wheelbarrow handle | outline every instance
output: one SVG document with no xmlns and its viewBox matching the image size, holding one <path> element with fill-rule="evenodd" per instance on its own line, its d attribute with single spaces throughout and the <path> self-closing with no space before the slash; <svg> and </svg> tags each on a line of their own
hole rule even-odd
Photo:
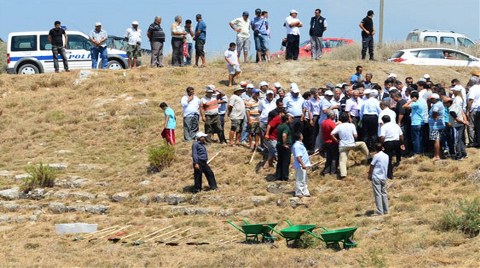
<svg viewBox="0 0 480 268">
<path fill-rule="evenodd" d="M 283 234 L 282 233 L 278 231 L 274 228 L 269 225 L 267 225 L 268 228 L 272 230 L 272 231 L 276 233 L 282 237 L 285 238 Z"/>
<path fill-rule="evenodd" d="M 288 218 L 287 220 L 286 218 L 285 223 L 286 221 L 289 226 L 293 226 L 293 225 Z"/>
<path fill-rule="evenodd" d="M 316 235 L 312 232 L 308 230 L 304 230 L 305 232 L 322 241 L 324 241 L 322 238 Z"/>
<path fill-rule="evenodd" d="M 241 232 L 244 233 L 244 231 L 239 227 L 231 221 L 229 220 L 226 221 L 226 222 L 231 225 L 236 229 Z"/>
<path fill-rule="evenodd" d="M 247 220 L 243 219 L 241 220 L 246 224 L 250 224 Z"/>
<path fill-rule="evenodd" d="M 329 231 L 324 227 L 322 226 L 319 228 L 321 228 L 325 231 Z"/>
</svg>

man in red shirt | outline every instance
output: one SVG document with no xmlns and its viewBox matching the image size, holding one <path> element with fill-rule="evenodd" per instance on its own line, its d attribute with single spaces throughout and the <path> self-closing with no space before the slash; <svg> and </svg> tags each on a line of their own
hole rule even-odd
<svg viewBox="0 0 480 268">
<path fill-rule="evenodd" d="M 338 144 L 332 138 L 331 133 L 336 126 L 336 124 L 333 120 L 337 117 L 333 111 L 327 111 L 327 119 L 323 121 L 321 125 L 321 129 L 323 140 L 324 146 L 326 153 L 326 159 L 325 166 L 321 174 L 323 176 L 328 173 L 335 174 L 338 168 L 339 160 L 339 149 Z"/>
<path fill-rule="evenodd" d="M 283 107 L 276 110 L 278 111 L 277 115 L 276 115 L 269 121 L 265 134 L 265 140 L 268 150 L 268 158 L 264 166 L 264 168 L 268 168 L 272 166 L 273 166 L 273 162 L 276 158 L 277 150 L 276 151 L 277 139 L 277 128 L 282 122 L 281 118 L 286 112 L 284 108 Z"/>
</svg>

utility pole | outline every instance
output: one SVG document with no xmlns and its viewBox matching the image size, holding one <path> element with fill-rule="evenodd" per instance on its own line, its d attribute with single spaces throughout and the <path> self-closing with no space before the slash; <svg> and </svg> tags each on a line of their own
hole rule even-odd
<svg viewBox="0 0 480 268">
<path fill-rule="evenodd" d="M 383 35 L 384 17 L 384 0 L 380 0 L 380 7 L 379 24 L 379 45 L 380 47 L 383 43 Z"/>
</svg>

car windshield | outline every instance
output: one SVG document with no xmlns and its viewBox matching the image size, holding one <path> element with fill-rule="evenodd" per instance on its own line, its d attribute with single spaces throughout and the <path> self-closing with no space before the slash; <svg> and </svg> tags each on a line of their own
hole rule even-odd
<svg viewBox="0 0 480 268">
<path fill-rule="evenodd" d="M 470 40 L 467 38 L 460 37 L 456 40 L 458 40 L 459 45 L 467 47 L 470 47 L 474 45 L 474 43 Z"/>
</svg>

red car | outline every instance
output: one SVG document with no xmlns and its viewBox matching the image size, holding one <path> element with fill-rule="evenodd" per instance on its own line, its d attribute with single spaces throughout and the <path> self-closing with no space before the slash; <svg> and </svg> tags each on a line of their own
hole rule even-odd
<svg viewBox="0 0 480 268">
<path fill-rule="evenodd" d="M 331 52 L 334 48 L 339 47 L 345 45 L 349 45 L 354 43 L 355 42 L 351 39 L 339 38 L 323 38 L 323 48 L 322 52 L 327 53 Z M 299 53 L 299 58 L 310 58 L 311 56 L 311 47 L 310 40 L 306 40 L 308 41 L 305 41 L 300 44 Z M 284 58 L 285 56 L 285 50 L 281 50 L 281 51 L 276 52 L 271 55 L 272 58 Z"/>
</svg>

